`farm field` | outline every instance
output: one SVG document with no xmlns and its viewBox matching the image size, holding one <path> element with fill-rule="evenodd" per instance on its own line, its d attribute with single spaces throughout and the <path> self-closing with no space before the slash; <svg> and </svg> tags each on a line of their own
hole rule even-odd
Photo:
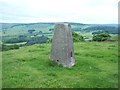
<svg viewBox="0 0 120 90">
<path fill-rule="evenodd" d="M 30 46 L 21 47 L 20 49 L 6 51 L 2 52 L 2 58 L 3 56 L 2 63 L 2 77 L 3 75 L 2 86 L 4 88 L 117 88 L 118 86 L 118 43 L 116 42 L 110 42 L 106 41 L 108 42 L 82 42 L 74 43 L 74 49 L 76 64 L 71 68 L 64 68 L 60 66 L 56 65 L 50 64 L 49 59 L 51 45 L 50 43 L 46 44 L 37 44 Z"/>
</svg>

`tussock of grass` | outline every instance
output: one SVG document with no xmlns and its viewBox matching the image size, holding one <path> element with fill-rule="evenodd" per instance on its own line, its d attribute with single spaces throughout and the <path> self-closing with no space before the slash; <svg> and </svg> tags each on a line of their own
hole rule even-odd
<svg viewBox="0 0 120 90">
<path fill-rule="evenodd" d="M 56 88 L 116 88 L 118 84 L 118 46 L 116 42 L 83 42 L 79 43 L 74 44 L 76 64 L 71 68 L 64 68 L 60 66 L 59 66 L 54 62 L 50 62 L 49 58 L 51 45 L 50 44 L 36 45 L 31 46 L 23 47 L 17 50 L 12 50 L 3 52 L 3 87 L 6 88 Z"/>
</svg>

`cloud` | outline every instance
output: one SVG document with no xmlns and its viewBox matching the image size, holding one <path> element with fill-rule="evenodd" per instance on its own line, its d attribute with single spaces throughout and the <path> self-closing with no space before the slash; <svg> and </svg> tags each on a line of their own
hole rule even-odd
<svg viewBox="0 0 120 90">
<path fill-rule="evenodd" d="M 118 0 L 0 0 L 0 7 L 1 5 L 0 12 L 2 13 L 2 17 L 0 21 L 3 22 L 40 22 L 57 22 L 62 21 L 86 23 L 117 23 L 118 12 L 117 8 L 117 4 Z"/>
</svg>

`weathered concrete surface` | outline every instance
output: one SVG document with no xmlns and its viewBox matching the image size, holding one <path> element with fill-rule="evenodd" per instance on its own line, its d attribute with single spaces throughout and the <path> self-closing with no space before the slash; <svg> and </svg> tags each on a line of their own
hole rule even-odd
<svg viewBox="0 0 120 90">
<path fill-rule="evenodd" d="M 69 67 L 69 68 L 73 66 L 75 63 L 74 53 L 73 42 L 71 27 L 71 25 L 67 24 L 56 24 L 54 30 L 54 35 L 52 41 L 51 51 L 50 58 L 51 61 L 55 60 L 58 64 L 60 64 L 64 67 Z"/>
</svg>

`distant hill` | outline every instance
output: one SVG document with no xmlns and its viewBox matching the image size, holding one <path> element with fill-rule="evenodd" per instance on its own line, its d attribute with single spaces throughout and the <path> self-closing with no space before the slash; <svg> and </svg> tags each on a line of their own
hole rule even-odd
<svg viewBox="0 0 120 90">
<path fill-rule="evenodd" d="M 34 32 L 40 32 L 40 31 L 44 33 L 52 33 L 55 24 L 57 23 L 53 22 L 55 23 L 44 23 L 40 22 L 38 23 L 0 23 L 2 24 L 2 28 L 1 32 L 2 31 L 4 36 L 9 35 L 20 35 L 28 33 L 28 30 L 33 29 L 36 31 Z M 100 31 L 100 30 L 104 31 L 108 31 L 110 33 L 117 34 L 118 32 L 118 25 L 116 24 L 85 24 L 81 23 L 67 22 L 59 22 L 62 23 L 67 23 L 71 24 L 73 32 L 74 31 L 80 33 L 85 32 L 89 32 Z"/>
</svg>

